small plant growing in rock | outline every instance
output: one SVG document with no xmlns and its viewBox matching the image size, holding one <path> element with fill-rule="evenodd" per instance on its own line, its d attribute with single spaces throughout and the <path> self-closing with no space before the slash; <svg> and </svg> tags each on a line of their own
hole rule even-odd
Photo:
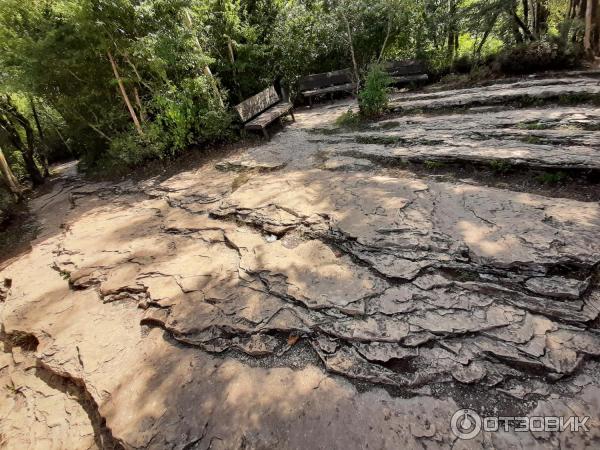
<svg viewBox="0 0 600 450">
<path fill-rule="evenodd" d="M 556 184 L 564 181 L 568 178 L 567 174 L 561 171 L 556 172 L 545 172 L 542 174 L 537 176 L 536 179 L 539 182 L 543 184 Z"/>
<path fill-rule="evenodd" d="M 348 128 L 356 128 L 360 126 L 361 122 L 361 118 L 359 114 L 355 112 L 349 109 L 335 120 L 337 126 Z"/>
<path fill-rule="evenodd" d="M 424 163 L 424 167 L 429 170 L 434 170 L 443 168 L 445 165 L 443 162 L 430 160 L 426 160 Z"/>
<path fill-rule="evenodd" d="M 522 141 L 528 144 L 538 145 L 542 143 L 543 141 L 542 137 L 530 135 L 532 136 L 527 136 L 522 139 Z"/>
<path fill-rule="evenodd" d="M 368 118 L 372 118 L 382 115 L 387 109 L 389 98 L 389 87 L 391 80 L 388 74 L 378 65 L 373 65 L 370 68 L 365 80 L 363 89 L 358 93 L 358 101 L 361 115 Z"/>
<path fill-rule="evenodd" d="M 544 130 L 552 128 L 552 124 L 547 122 L 535 121 L 532 122 L 530 121 L 526 122 L 522 122 L 516 125 L 519 129 L 532 130 Z"/>
<path fill-rule="evenodd" d="M 500 174 L 507 173 L 511 168 L 512 167 L 510 163 L 506 161 L 500 160 L 494 160 L 489 163 L 491 170 L 495 173 Z"/>
</svg>

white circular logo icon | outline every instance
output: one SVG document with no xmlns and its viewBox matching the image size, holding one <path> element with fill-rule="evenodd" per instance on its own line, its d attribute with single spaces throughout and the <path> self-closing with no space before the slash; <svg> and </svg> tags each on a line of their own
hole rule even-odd
<svg viewBox="0 0 600 450">
<path fill-rule="evenodd" d="M 468 409 L 463 409 L 455 412 L 451 420 L 451 425 L 452 431 L 459 439 L 466 440 L 472 439 L 480 433 L 482 426 L 482 419 L 475 411 Z"/>
</svg>

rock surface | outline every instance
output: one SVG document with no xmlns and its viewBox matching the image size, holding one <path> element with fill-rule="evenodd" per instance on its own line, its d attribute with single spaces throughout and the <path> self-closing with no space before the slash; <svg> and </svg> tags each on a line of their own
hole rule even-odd
<svg viewBox="0 0 600 450">
<path fill-rule="evenodd" d="M 519 109 L 490 112 L 470 112 L 437 116 L 413 116 L 394 119 L 379 123 L 360 131 L 350 132 L 340 130 L 319 139 L 321 144 L 335 144 L 335 154 L 351 156 L 388 164 L 399 164 L 406 162 L 475 163 L 489 165 L 500 170 L 508 169 L 511 165 L 547 169 L 600 170 L 600 115 L 598 109 L 593 107 L 561 108 L 548 106 L 540 109 Z"/>
<path fill-rule="evenodd" d="M 317 128 L 348 107 L 340 104 L 297 113 L 298 121 L 269 142 L 225 159 L 174 175 L 135 183 L 84 183 L 75 176 L 59 180 L 52 191 L 32 202 L 44 229 L 29 253 L 9 262 L 0 273 L 1 346 L 0 350 L 0 444 L 10 448 L 519 448 L 578 448 L 598 446 L 600 387 L 600 289 L 598 285 L 600 214 L 598 203 L 548 197 L 463 183 L 438 181 L 414 175 L 392 177 L 369 156 L 369 162 L 344 155 L 350 152 L 385 155 L 391 138 L 457 141 L 476 128 L 494 130 L 499 141 L 513 139 L 519 123 L 550 123 L 579 148 L 593 149 L 597 113 L 588 107 L 479 112 L 457 121 L 455 116 L 414 117 L 374 124 L 367 130 L 333 135 Z M 453 412 L 468 406 L 484 414 L 590 416 L 590 433 L 483 433 L 471 441 L 458 441 L 449 428 Z M 504 97 L 507 88 L 537 95 L 545 89 L 591 89 L 589 79 L 577 82 L 533 80 L 521 84 L 474 90 L 468 95 Z M 578 153 L 563 150 L 562 162 L 547 153 L 538 159 L 565 168 Z M 448 96 L 438 92 L 417 101 L 440 101 Z M 379 134 L 380 144 L 364 144 L 366 135 Z M 437 144 L 423 142 L 418 145 L 431 153 Z M 558 139 L 558 131 L 547 128 L 547 138 Z M 567 129 L 556 124 L 581 124 Z"/>
</svg>

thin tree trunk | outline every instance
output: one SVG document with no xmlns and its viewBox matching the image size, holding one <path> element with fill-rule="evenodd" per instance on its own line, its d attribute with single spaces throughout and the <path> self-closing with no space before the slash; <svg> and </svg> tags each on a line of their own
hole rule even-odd
<svg viewBox="0 0 600 450">
<path fill-rule="evenodd" d="M 0 148 L 0 174 L 4 183 L 10 192 L 12 193 L 16 200 L 20 200 L 22 195 L 23 190 L 19 183 L 17 179 L 14 175 L 3 153 L 2 148 Z"/>
<path fill-rule="evenodd" d="M 40 157 L 44 171 L 44 177 L 49 177 L 49 168 L 48 159 L 49 147 L 45 139 L 45 135 L 43 131 L 35 103 L 33 96 L 29 96 L 29 100 L 32 112 L 42 147 L 44 148 L 44 152 L 40 152 Z"/>
<path fill-rule="evenodd" d="M 452 63 L 456 54 L 456 40 L 457 36 L 456 27 L 456 4 L 455 0 L 448 0 L 448 21 L 447 50 L 447 57 Z"/>
<path fill-rule="evenodd" d="M 528 37 L 531 41 L 535 40 L 535 37 L 529 29 L 523 22 L 518 15 L 516 11 L 512 10 L 512 16 L 517 26 L 523 31 L 524 35 Z"/>
<path fill-rule="evenodd" d="M 235 59 L 233 45 L 232 39 L 228 36 L 227 37 L 228 54 L 229 56 L 230 62 L 232 65 L 235 64 Z"/>
<path fill-rule="evenodd" d="M 600 55 L 600 3 L 599 5 L 597 2 L 595 11 L 596 21 L 596 41 L 595 54 L 596 56 Z"/>
<path fill-rule="evenodd" d="M 152 89 L 150 85 L 143 80 L 135 65 L 130 59 L 128 56 L 127 52 L 125 52 L 122 54 L 124 58 L 126 63 L 131 67 L 135 75 L 140 86 L 144 86 L 150 92 L 152 92 Z"/>
<path fill-rule="evenodd" d="M 349 22 L 346 14 L 342 9 L 341 14 L 345 24 L 349 46 L 353 67 L 354 74 L 357 85 L 360 81 L 360 77 L 357 62 L 355 56 L 354 48 L 351 30 Z"/>
<path fill-rule="evenodd" d="M 72 150 L 64 137 L 60 131 L 59 128 L 58 124 L 53 120 L 52 114 L 47 114 L 47 118 L 59 137 L 61 141 L 72 156 L 73 153 Z M 43 102 L 41 106 L 44 106 Z"/>
<path fill-rule="evenodd" d="M 35 161 L 35 141 L 33 131 L 26 117 L 21 114 L 11 102 L 9 96 L 5 96 L 0 106 L 4 112 L 4 116 L 0 114 L 0 127 L 4 128 L 8 135 L 9 139 L 17 150 L 22 154 L 26 169 L 31 179 L 32 183 L 36 186 L 44 183 L 44 178 L 42 174 L 39 170 Z M 24 144 L 15 126 L 15 122 L 24 129 L 27 143 Z"/>
<path fill-rule="evenodd" d="M 567 19 L 571 19 L 573 14 L 574 5 L 574 1 L 576 0 L 570 0 L 569 3 L 569 8 L 567 13 L 566 16 Z"/>
<path fill-rule="evenodd" d="M 73 154 L 73 152 L 69 145 L 57 126 L 54 123 L 52 124 L 57 134 L 61 140 L 65 147 L 69 152 L 72 156 Z"/>
<path fill-rule="evenodd" d="M 102 137 L 108 141 L 110 142 L 113 140 L 107 135 L 100 129 L 96 126 L 89 122 L 84 120 L 87 125 Z"/>
<path fill-rule="evenodd" d="M 140 123 L 126 91 L 124 84 L 119 74 L 118 68 L 110 50 L 106 52 L 107 54 L 113 70 L 114 75 L 116 79 L 123 99 L 128 109 L 137 131 L 139 135 L 144 135 L 144 133 Z"/>
<path fill-rule="evenodd" d="M 224 103 L 219 90 L 215 79 L 209 66 L 205 65 L 202 70 L 203 70 L 204 75 L 208 77 L 211 81 L 216 95 L 220 104 L 221 108 L 224 108 Z M 197 36 L 193 31 L 193 21 L 191 16 L 187 10 L 184 10 L 184 22 L 187 28 L 192 32 L 195 43 L 200 53 L 203 53 L 202 47 L 200 42 Z"/>
<path fill-rule="evenodd" d="M 139 94 L 137 87 L 134 87 L 134 97 L 139 110 L 140 116 L 140 118 L 142 122 L 146 122 L 147 118 Z"/>
<path fill-rule="evenodd" d="M 585 15 L 585 22 L 584 45 L 584 49 L 587 54 L 592 54 L 592 18 L 593 6 L 594 0 L 587 0 L 587 5 Z"/>
<path fill-rule="evenodd" d="M 377 60 L 377 64 L 379 64 L 383 56 L 385 50 L 387 46 L 388 41 L 391 34 L 392 24 L 392 18 L 390 14 L 390 18 L 388 20 L 388 24 L 385 38 L 378 58 Z"/>
<path fill-rule="evenodd" d="M 574 20 L 580 17 L 581 7 L 581 2 L 587 0 L 572 0 L 572 9 L 570 18 Z M 575 32 L 572 36 L 571 40 L 574 44 L 578 41 L 579 37 L 579 33 Z"/>
</svg>

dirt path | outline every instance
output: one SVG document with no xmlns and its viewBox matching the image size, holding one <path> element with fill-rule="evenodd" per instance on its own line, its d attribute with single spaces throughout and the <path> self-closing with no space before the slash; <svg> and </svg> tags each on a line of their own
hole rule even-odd
<svg viewBox="0 0 600 450">
<path fill-rule="evenodd" d="M 298 118 L 270 141 L 218 163 L 207 164 L 164 179 L 88 184 L 73 176 L 55 183 L 53 191 L 32 202 L 43 231 L 29 252 L 0 271 L 0 318 L 2 325 L 0 388 L 0 442 L 8 448 L 391 448 L 582 448 L 600 443 L 600 323 L 599 319 L 600 205 L 572 193 L 579 177 L 593 178 L 599 167 L 600 113 L 592 104 L 515 109 L 497 106 L 513 91 L 532 97 L 596 93 L 598 82 L 584 77 L 573 82 L 545 80 L 472 89 L 460 93 L 461 105 L 476 97 L 477 109 L 444 114 L 399 116 L 355 130 L 336 129 L 334 119 L 354 104 L 342 102 L 296 113 Z M 462 407 L 490 416 L 589 416 L 589 432 L 489 432 L 461 441 L 451 432 L 451 417 Z M 436 173 L 445 165 L 472 163 L 503 176 L 507 173 L 549 175 L 565 170 L 564 191 L 541 187 L 535 193 L 490 186 L 475 176 L 468 179 Z M 438 92 L 411 100 L 426 109 L 452 97 L 451 93 Z"/>
</svg>

